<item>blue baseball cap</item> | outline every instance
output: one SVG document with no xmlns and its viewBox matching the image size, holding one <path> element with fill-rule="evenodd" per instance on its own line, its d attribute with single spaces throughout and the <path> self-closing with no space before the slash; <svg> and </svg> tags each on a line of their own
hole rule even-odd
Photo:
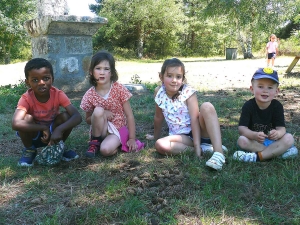
<svg viewBox="0 0 300 225">
<path fill-rule="evenodd" d="M 270 79 L 274 81 L 279 84 L 278 74 L 277 71 L 274 70 L 270 68 L 266 67 L 267 68 L 259 68 L 254 74 L 252 78 L 256 80 L 265 78 Z"/>
</svg>

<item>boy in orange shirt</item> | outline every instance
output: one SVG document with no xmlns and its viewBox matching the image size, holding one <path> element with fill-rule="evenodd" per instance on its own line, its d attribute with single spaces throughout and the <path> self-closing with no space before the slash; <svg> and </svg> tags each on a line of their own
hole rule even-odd
<svg viewBox="0 0 300 225">
<path fill-rule="evenodd" d="M 45 59 L 41 58 L 35 58 L 27 62 L 24 70 L 26 79 L 25 82 L 29 88 L 21 97 L 19 101 L 12 120 L 12 128 L 17 131 L 17 134 L 21 139 L 25 147 L 23 150 L 23 154 L 18 163 L 19 166 L 32 166 L 37 153 L 36 148 L 56 144 L 67 139 L 73 128 L 77 125 L 81 123 L 82 119 L 80 114 L 76 108 L 71 103 L 69 99 L 64 92 L 52 86 L 54 80 L 53 69 L 51 63 Z M 63 153 L 63 160 L 68 161 L 79 157 L 74 151 L 70 150 Z M 60 106 L 64 107 L 66 111 L 61 113 L 60 114 L 59 108 Z"/>
</svg>

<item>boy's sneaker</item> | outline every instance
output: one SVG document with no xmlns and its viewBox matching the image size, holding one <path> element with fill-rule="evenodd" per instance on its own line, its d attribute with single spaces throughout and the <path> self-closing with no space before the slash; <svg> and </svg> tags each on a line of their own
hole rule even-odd
<svg viewBox="0 0 300 225">
<path fill-rule="evenodd" d="M 62 160 L 67 162 L 75 159 L 79 158 L 79 156 L 75 151 L 71 150 L 66 150 L 68 151 L 64 151 L 62 158 Z"/>
<path fill-rule="evenodd" d="M 256 162 L 257 156 L 257 154 L 252 152 L 236 151 L 233 155 L 233 159 L 238 161 L 249 162 Z"/>
<path fill-rule="evenodd" d="M 292 147 L 288 149 L 285 153 L 280 156 L 280 158 L 285 159 L 293 158 L 298 156 L 298 149 L 294 146 L 292 146 Z"/>
<path fill-rule="evenodd" d="M 22 156 L 18 162 L 18 166 L 26 167 L 30 167 L 33 166 L 33 162 L 37 154 L 37 150 L 35 148 L 31 147 L 29 148 L 25 148 L 23 151 Z"/>
<path fill-rule="evenodd" d="M 100 142 L 97 140 L 93 140 L 89 142 L 89 147 L 86 153 L 85 152 L 86 157 L 90 158 L 94 158 L 95 157 L 97 152 L 99 151 L 100 147 Z"/>
<path fill-rule="evenodd" d="M 203 152 L 204 153 L 208 153 L 213 154 L 214 152 L 214 150 L 212 144 L 204 143 L 203 142 L 200 146 Z M 222 144 L 222 149 L 224 153 L 228 153 L 228 149 L 223 145 Z"/>
</svg>

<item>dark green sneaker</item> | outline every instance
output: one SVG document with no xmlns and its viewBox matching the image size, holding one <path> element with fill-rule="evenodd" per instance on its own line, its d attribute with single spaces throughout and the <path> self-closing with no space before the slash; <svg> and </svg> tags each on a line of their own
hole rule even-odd
<svg viewBox="0 0 300 225">
<path fill-rule="evenodd" d="M 18 162 L 18 166 L 26 167 L 30 167 L 33 166 L 33 162 L 37 154 L 37 150 L 35 148 L 31 147 L 27 148 L 26 147 L 23 151 L 23 152 L 22 156 Z"/>
</svg>

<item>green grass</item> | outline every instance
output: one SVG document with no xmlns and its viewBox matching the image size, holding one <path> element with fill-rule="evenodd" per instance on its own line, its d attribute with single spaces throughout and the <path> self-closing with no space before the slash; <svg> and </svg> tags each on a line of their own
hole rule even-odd
<svg viewBox="0 0 300 225">
<path fill-rule="evenodd" d="M 237 150 L 236 143 L 238 136 L 237 127 L 240 111 L 243 103 L 252 96 L 248 90 L 243 89 L 212 91 L 200 91 L 198 94 L 199 104 L 208 101 L 214 105 L 218 113 L 222 133 L 223 143 L 229 150 L 223 170 L 219 172 L 208 169 L 204 164 L 210 155 L 206 155 L 200 162 L 192 152 L 173 157 L 164 157 L 156 153 L 153 141 L 144 140 L 144 135 L 153 132 L 154 103 L 153 96 L 154 85 L 146 84 L 150 91 L 146 94 L 133 96 L 131 102 L 137 125 L 137 137 L 146 144 L 146 148 L 138 153 L 119 153 L 115 156 L 106 158 L 100 156 L 92 160 L 88 160 L 84 156 L 87 146 L 89 128 L 84 122 L 75 128 L 67 142 L 70 148 L 75 149 L 81 157 L 77 161 L 67 163 L 63 162 L 53 167 L 47 167 L 36 165 L 32 168 L 20 168 L 15 165 L 21 153 L 14 147 L 21 147 L 20 140 L 16 138 L 10 127 L 11 118 L 18 99 L 16 91 L 23 91 L 22 87 L 0 87 L 0 100 L 9 99 L 5 105 L 1 102 L 0 115 L 0 189 L 0 224 L 146 224 L 300 224 L 300 159 L 283 160 L 277 159 L 266 162 L 248 164 L 233 161 L 231 155 Z M 282 93 L 279 97 L 285 108 L 287 128 L 289 132 L 293 133 L 297 141 L 296 145 L 299 149 L 299 99 L 294 96 L 299 94 L 300 82 L 298 76 L 285 79 L 281 87 Z M 72 100 L 73 104 L 79 109 L 80 100 Z M 167 130 L 164 124 L 164 134 Z"/>
</svg>

